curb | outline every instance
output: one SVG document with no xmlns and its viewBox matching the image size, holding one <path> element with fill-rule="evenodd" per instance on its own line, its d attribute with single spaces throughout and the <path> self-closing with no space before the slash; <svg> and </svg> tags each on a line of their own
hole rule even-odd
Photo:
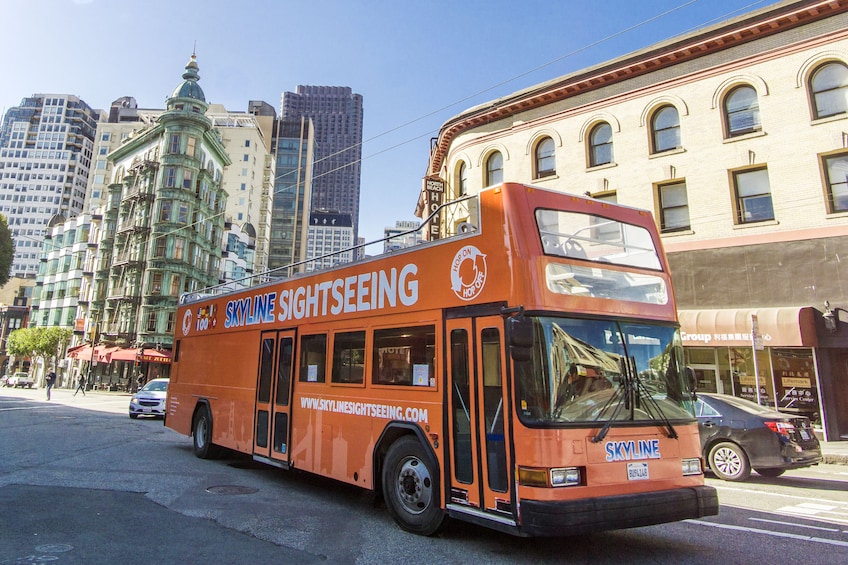
<svg viewBox="0 0 848 565">
<path fill-rule="evenodd" d="M 823 454 L 823 458 L 822 463 L 827 464 L 833 464 L 848 465 L 848 455 L 828 454 Z"/>
</svg>

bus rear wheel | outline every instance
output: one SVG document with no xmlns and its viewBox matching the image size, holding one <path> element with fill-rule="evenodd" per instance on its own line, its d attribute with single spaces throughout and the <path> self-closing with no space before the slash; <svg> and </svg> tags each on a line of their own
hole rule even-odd
<svg viewBox="0 0 848 565">
<path fill-rule="evenodd" d="M 194 454 L 199 458 L 204 459 L 214 459 L 218 454 L 217 446 L 214 446 L 212 442 L 212 419 L 208 409 L 205 405 L 199 408 L 194 417 L 192 426 Z"/>
<path fill-rule="evenodd" d="M 431 535 L 439 531 L 445 519 L 445 515 L 439 506 L 438 498 L 439 494 L 437 475 L 428 463 L 428 457 L 421 443 L 413 437 L 407 436 L 399 439 L 391 445 L 385 458 L 382 474 L 382 484 L 384 497 L 390 514 L 400 527 L 407 531 L 422 535 Z"/>
</svg>

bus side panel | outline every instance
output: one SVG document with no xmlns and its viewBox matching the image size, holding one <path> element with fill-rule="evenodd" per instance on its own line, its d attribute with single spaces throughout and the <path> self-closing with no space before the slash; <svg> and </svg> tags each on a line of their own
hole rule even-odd
<svg viewBox="0 0 848 565">
<path fill-rule="evenodd" d="M 435 387 L 420 391 L 396 389 L 391 391 L 393 399 L 389 400 L 383 395 L 376 394 L 374 390 L 297 382 L 292 405 L 292 439 L 291 462 L 295 468 L 316 473 L 369 489 L 375 488 L 372 462 L 376 442 L 389 422 L 396 420 L 413 422 L 420 425 L 426 437 L 435 438 L 436 446 L 441 435 L 441 414 L 440 393 Z"/>
<path fill-rule="evenodd" d="M 167 425 L 177 431 L 187 435 L 191 434 L 192 418 L 199 399 L 205 399 L 210 407 L 213 421 L 213 444 L 245 453 L 252 453 L 253 439 L 255 393 L 259 354 L 259 334 L 255 330 L 230 333 L 225 339 L 213 336 L 195 336 L 181 340 L 179 361 L 174 364 L 169 388 Z"/>
</svg>

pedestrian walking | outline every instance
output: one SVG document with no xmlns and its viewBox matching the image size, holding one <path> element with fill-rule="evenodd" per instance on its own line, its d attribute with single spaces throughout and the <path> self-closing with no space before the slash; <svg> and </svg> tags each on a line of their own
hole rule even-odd
<svg viewBox="0 0 848 565">
<path fill-rule="evenodd" d="M 51 391 L 54 385 L 56 380 L 56 376 L 55 372 L 51 371 L 46 375 L 46 399 L 49 401 L 51 398 Z"/>
<path fill-rule="evenodd" d="M 83 374 L 79 374 L 78 380 L 78 384 L 73 396 L 75 396 L 78 392 L 82 391 L 84 397 L 86 395 L 85 390 L 86 379 L 84 375 Z"/>
</svg>

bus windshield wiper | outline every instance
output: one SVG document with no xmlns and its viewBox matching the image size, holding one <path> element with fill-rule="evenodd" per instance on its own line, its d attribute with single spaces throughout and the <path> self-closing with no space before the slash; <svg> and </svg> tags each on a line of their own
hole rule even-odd
<svg viewBox="0 0 848 565">
<path fill-rule="evenodd" d="M 633 402 L 633 381 L 626 366 L 626 358 L 622 356 L 619 360 L 620 374 L 622 378 L 622 383 L 619 388 L 620 395 L 612 415 L 604 424 L 599 431 L 597 435 L 592 438 L 593 443 L 600 443 L 606 436 L 613 423 L 616 419 L 622 408 L 631 412 L 631 418 L 632 420 Z M 598 414 L 596 421 L 602 416 L 616 397 L 612 395 Z"/>
<path fill-rule="evenodd" d="M 635 384 L 636 400 L 644 399 L 645 411 L 653 418 L 662 422 L 667 429 L 669 438 L 674 439 L 678 439 L 678 434 L 660 406 L 647 389 L 646 385 L 642 381 L 635 370 L 632 373 Z M 631 363 L 635 364 L 635 360 L 631 358 Z"/>
</svg>

